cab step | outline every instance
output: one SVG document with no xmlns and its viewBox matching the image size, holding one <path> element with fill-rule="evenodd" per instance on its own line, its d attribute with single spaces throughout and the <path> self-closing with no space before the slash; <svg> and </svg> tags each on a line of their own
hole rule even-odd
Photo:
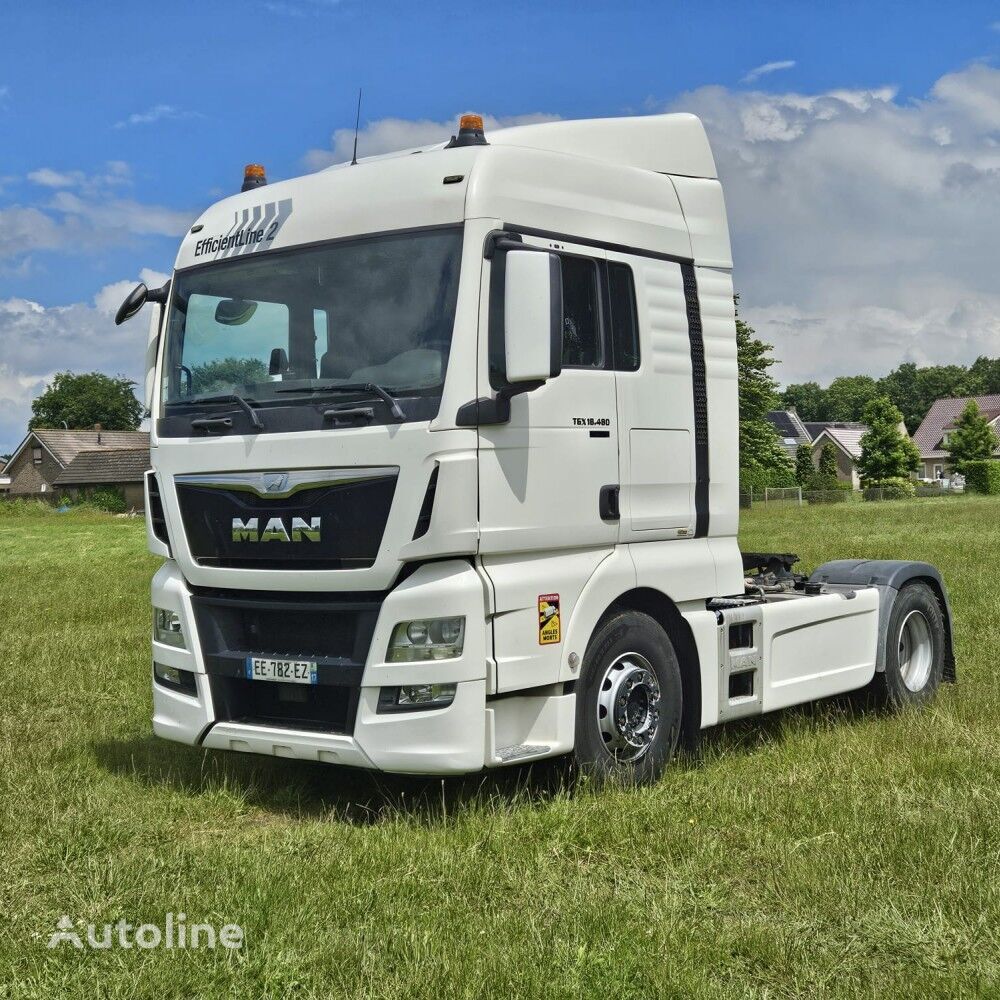
<svg viewBox="0 0 1000 1000">
<path fill-rule="evenodd" d="M 547 745 L 533 744 L 520 744 L 496 748 L 496 756 L 501 763 L 508 763 L 519 760 L 545 756 L 551 753 L 551 747 Z"/>
</svg>

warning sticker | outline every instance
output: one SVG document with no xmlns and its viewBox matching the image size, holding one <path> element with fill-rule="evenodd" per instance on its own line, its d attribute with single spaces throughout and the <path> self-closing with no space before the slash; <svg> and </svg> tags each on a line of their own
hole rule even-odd
<svg viewBox="0 0 1000 1000">
<path fill-rule="evenodd" d="M 538 596 L 539 632 L 539 645 L 558 644 L 561 640 L 560 607 L 560 599 L 559 594 L 547 594 Z"/>
</svg>

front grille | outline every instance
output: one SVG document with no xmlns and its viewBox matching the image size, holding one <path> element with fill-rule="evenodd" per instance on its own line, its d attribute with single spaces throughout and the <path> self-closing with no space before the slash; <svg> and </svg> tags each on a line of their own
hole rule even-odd
<svg viewBox="0 0 1000 1000">
<path fill-rule="evenodd" d="M 211 482 L 212 477 L 180 476 L 175 481 L 181 515 L 191 553 L 198 565 L 230 568 L 292 570 L 334 570 L 372 567 L 377 557 L 395 492 L 398 470 L 365 476 L 364 470 L 330 470 L 334 481 L 318 482 L 283 495 L 265 495 L 229 482 L 233 474 L 220 474 L 216 483 Z M 335 481 L 339 471 L 343 479 Z"/>
<path fill-rule="evenodd" d="M 218 721 L 235 721 L 350 734 L 353 729 L 362 674 L 378 615 L 385 596 L 383 592 L 321 594 L 296 594 L 221 590 L 198 588 L 192 595 L 192 604 Z M 246 680 L 244 667 L 249 656 L 303 659 L 317 662 L 317 685 L 306 685 Z"/>
</svg>

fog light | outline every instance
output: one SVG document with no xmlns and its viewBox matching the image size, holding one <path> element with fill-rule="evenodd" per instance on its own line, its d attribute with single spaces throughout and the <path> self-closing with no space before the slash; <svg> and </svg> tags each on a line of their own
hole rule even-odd
<svg viewBox="0 0 1000 1000">
<path fill-rule="evenodd" d="M 414 662 L 449 659 L 461 656 L 464 646 L 464 617 L 453 617 L 436 619 L 416 620 L 398 623 L 394 628 L 387 653 L 387 662 Z"/>
<path fill-rule="evenodd" d="M 446 684 L 425 684 L 383 688 L 380 690 L 377 710 L 379 713 L 416 711 L 423 709 L 443 708 L 449 706 L 454 700 L 457 688 L 456 682 Z"/>
<path fill-rule="evenodd" d="M 184 649 L 186 645 L 180 617 L 176 611 L 154 607 L 154 639 L 159 642 Z"/>
<path fill-rule="evenodd" d="M 154 677 L 157 683 L 170 689 L 194 696 L 198 695 L 195 677 L 193 672 L 154 662 L 153 667 Z"/>
</svg>

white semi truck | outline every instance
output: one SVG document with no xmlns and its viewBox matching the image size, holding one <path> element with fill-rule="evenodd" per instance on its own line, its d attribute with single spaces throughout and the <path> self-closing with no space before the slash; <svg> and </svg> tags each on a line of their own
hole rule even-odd
<svg viewBox="0 0 1000 1000">
<path fill-rule="evenodd" d="M 452 141 L 267 185 L 262 167 L 248 167 L 242 192 L 210 207 L 184 237 L 169 284 L 151 291 L 140 285 L 121 306 L 119 323 L 152 300 L 146 388 L 153 446 L 146 510 L 149 548 L 165 561 L 153 579 L 152 685 L 155 733 L 191 745 L 410 773 L 460 773 L 570 753 L 594 772 L 649 780 L 671 758 L 681 740 L 718 723 L 870 686 L 893 707 L 923 702 L 954 672 L 949 603 L 940 575 L 926 563 L 849 561 L 826 564 L 806 579 L 791 573 L 794 556 L 739 552 L 737 366 L 731 252 L 722 190 L 703 126 L 690 114 L 537 124 L 484 134 L 480 119 L 467 115 Z"/>
</svg>

